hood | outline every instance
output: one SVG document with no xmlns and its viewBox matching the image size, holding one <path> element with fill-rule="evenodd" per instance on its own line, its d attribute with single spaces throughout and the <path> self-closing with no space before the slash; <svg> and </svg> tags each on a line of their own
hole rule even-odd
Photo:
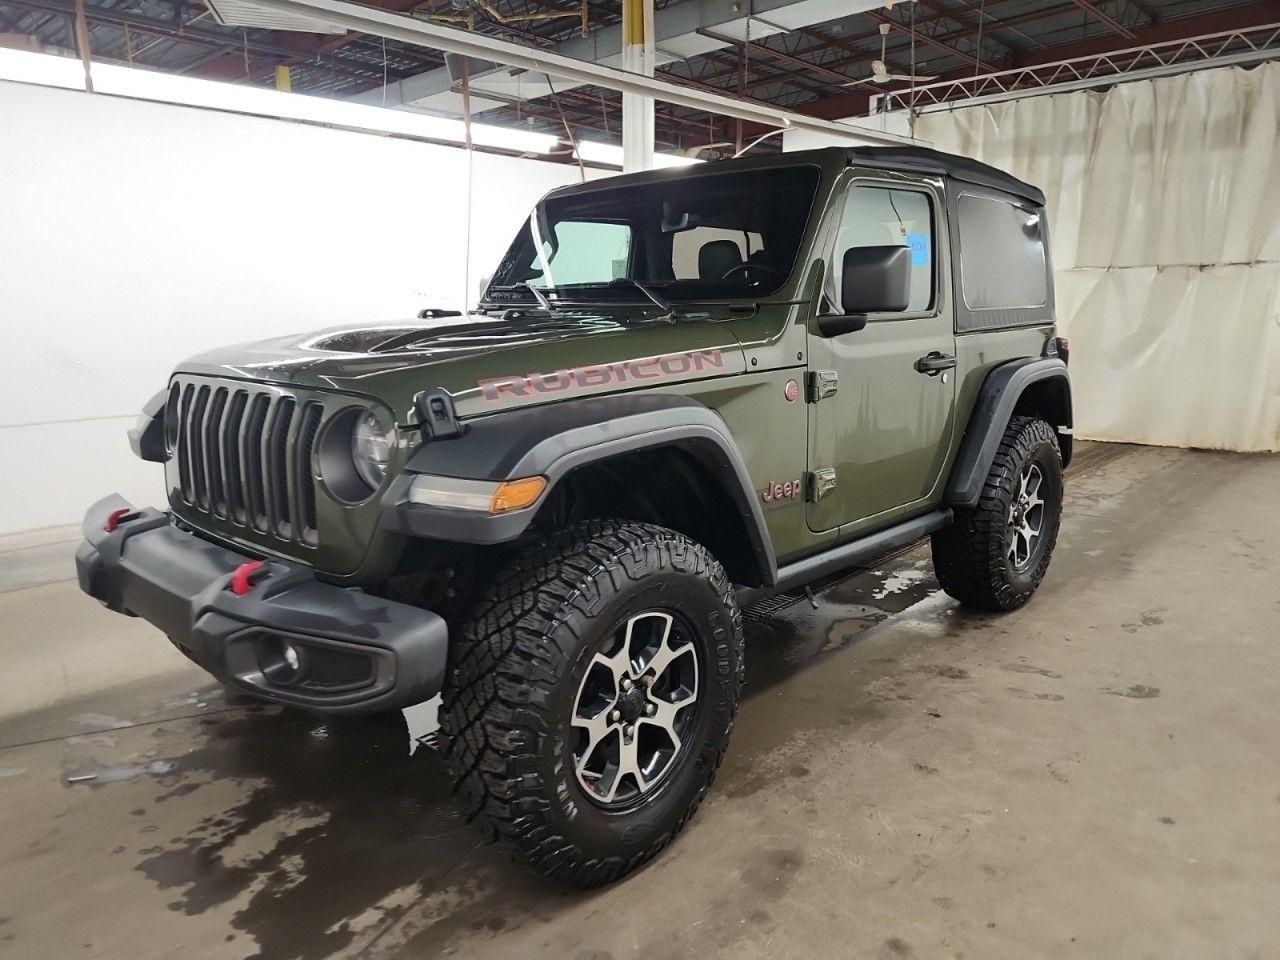
<svg viewBox="0 0 1280 960">
<path fill-rule="evenodd" d="M 745 366 L 741 347 L 727 322 L 647 319 L 641 313 L 624 320 L 609 314 L 575 313 L 551 317 L 521 315 L 508 319 L 477 314 L 405 322 L 336 327 L 217 349 L 197 356 L 179 365 L 177 371 L 361 395 L 386 403 L 397 417 L 406 416 L 418 391 L 441 386 L 453 395 L 459 416 L 465 418 L 509 407 L 741 372 Z"/>
</svg>

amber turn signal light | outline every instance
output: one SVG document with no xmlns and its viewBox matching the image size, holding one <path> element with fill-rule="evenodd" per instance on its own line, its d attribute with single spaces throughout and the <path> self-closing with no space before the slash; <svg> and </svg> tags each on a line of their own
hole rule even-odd
<svg viewBox="0 0 1280 960">
<path fill-rule="evenodd" d="M 493 493 L 489 512 L 496 514 L 525 508 L 536 502 L 548 485 L 546 478 L 541 475 L 502 482 Z"/>
</svg>

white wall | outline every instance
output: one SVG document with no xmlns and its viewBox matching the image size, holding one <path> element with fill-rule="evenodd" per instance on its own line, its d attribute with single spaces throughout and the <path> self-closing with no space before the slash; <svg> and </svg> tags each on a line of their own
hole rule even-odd
<svg viewBox="0 0 1280 960">
<path fill-rule="evenodd" d="M 142 404 L 163 385 L 175 361 L 210 347 L 347 322 L 405 318 L 425 306 L 457 307 L 462 304 L 467 203 L 467 153 L 460 149 L 296 123 L 0 81 L 0 327 L 6 368 L 0 382 L 0 534 L 78 521 L 88 503 L 116 489 L 138 504 L 164 502 L 160 467 L 133 459 L 124 434 Z M 491 270 L 533 202 L 550 188 L 579 178 L 575 166 L 474 153 L 470 287 Z"/>
</svg>

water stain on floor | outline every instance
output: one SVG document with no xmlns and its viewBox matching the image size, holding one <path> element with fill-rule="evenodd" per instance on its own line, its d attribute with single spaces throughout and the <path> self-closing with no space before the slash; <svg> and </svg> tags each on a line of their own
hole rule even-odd
<svg viewBox="0 0 1280 960">
<path fill-rule="evenodd" d="M 500 944 L 543 944 L 540 954 L 593 959 L 634 955 L 610 939 L 612 895 L 552 889 L 481 838 L 457 813 L 430 732 L 399 717 L 332 722 L 281 708 L 217 701 L 204 689 L 176 694 L 138 710 L 82 709 L 70 731 L 46 748 L 55 761 L 40 771 L 16 755 L 0 772 L 10 786 L 42 777 L 80 820 L 117 796 L 115 821 L 104 825 L 103 851 L 148 894 L 162 893 L 170 915 L 208 936 L 225 937 L 226 956 L 391 958 L 444 955 L 456 950 L 482 956 L 515 955 Z M 685 891 L 707 914 L 696 934 L 704 944 L 764 943 L 789 921 L 775 901 L 809 897 L 804 884 L 844 865 L 847 896 L 880 895 L 857 887 L 886 847 L 902 855 L 904 867 L 890 882 L 914 888 L 920 906 L 959 917 L 967 906 L 955 889 L 929 889 L 928 882 L 952 839 L 1012 816 L 988 801 L 938 821 L 912 824 L 850 777 L 833 797 L 833 769 L 861 770 L 867 758 L 881 759 L 888 783 L 902 783 L 940 808 L 959 783 L 974 791 L 987 772 L 969 765 L 973 744 L 949 754 L 941 742 L 963 711 L 972 725 L 1013 713 L 1035 730 L 1100 706 L 1117 715 L 1152 717 L 1151 708 L 1125 702 L 1157 698 L 1178 681 L 1136 664 L 1089 674 L 1070 647 L 1070 631 L 1026 617 L 966 613 L 939 596 L 925 549 L 918 546 L 873 569 L 855 571 L 807 596 L 748 618 L 747 695 L 730 754 L 709 802 L 724 833 L 690 837 L 628 882 L 627 896 L 684 873 L 701 842 L 735 847 L 719 891 Z M 1042 751 L 1025 754 L 1015 775 L 1065 798 L 1107 769 L 1068 739 L 1044 740 Z M 883 831 L 884 843 L 838 849 L 804 843 L 818 807 L 846 822 L 859 816 Z M 1142 600 L 1108 618 L 1145 632 L 1122 640 L 1135 649 L 1169 640 L 1176 614 Z M 915 927 L 887 923 L 859 956 L 927 956 L 935 943 Z M 1143 522 L 1085 516 L 1072 535 L 1108 545 L 1108 576 L 1127 576 L 1139 556 L 1098 531 Z M 1095 484 L 1090 505 L 1101 514 L 1165 460 L 1159 456 Z M 1191 821 L 1180 813 L 1181 827 L 1154 805 L 1143 820 L 1170 839 L 1188 832 Z M 60 813 L 40 824 L 27 852 L 57 849 Z M 1089 589 L 1092 559 L 1067 547 L 1059 562 L 1082 575 L 1071 589 Z M 756 842 L 763 820 L 799 824 L 791 834 Z M 1013 642 L 1028 629 L 1053 636 L 1033 651 Z M 994 885 L 1011 863 L 988 866 L 982 882 Z M 651 956 L 681 956 L 683 941 L 674 940 Z M 907 750 L 891 734 L 916 729 Z M 573 940 L 563 940 L 566 914 L 574 916 Z"/>
<path fill-rule="evenodd" d="M 280 707 L 256 707 L 203 717 L 191 749 L 145 763 L 82 763 L 74 767 L 98 787 L 145 775 L 158 782 L 154 804 L 167 803 L 229 781 L 242 785 L 237 801 L 205 815 L 183 834 L 164 838 L 141 832 L 135 869 L 171 896 L 168 909 L 190 916 L 234 906 L 233 937 L 251 942 L 262 960 L 386 950 L 391 954 L 428 941 L 438 944 L 457 934 L 493 932 L 498 921 L 508 930 L 547 908 L 546 890 L 497 849 L 481 845 L 477 834 L 456 812 L 438 754 L 428 747 L 415 749 L 403 716 L 330 721 Z M 860 635 L 938 590 L 930 575 L 919 575 L 919 556 L 878 570 L 858 571 L 822 592 L 818 611 L 806 602 L 748 624 L 748 700 L 762 696 L 773 686 L 859 639 Z M 717 787 L 727 796 L 743 796 L 783 778 L 804 779 L 809 769 L 788 761 L 776 772 L 764 754 L 772 745 L 746 732 L 736 745 L 738 756 L 756 754 L 756 775 L 727 775 Z M 800 869 L 799 854 L 774 850 L 752 874 L 763 895 Z M 867 723 L 882 715 L 877 694 L 834 711 L 819 710 L 824 724 Z M 866 678 L 869 687 L 893 669 L 894 657 Z M 936 667 L 942 677 L 966 677 L 958 667 Z M 163 723 L 153 732 L 158 744 L 173 737 Z M 103 715 L 92 719 L 111 729 L 124 721 Z M 152 811 L 143 807 L 139 819 L 146 823 Z"/>
</svg>

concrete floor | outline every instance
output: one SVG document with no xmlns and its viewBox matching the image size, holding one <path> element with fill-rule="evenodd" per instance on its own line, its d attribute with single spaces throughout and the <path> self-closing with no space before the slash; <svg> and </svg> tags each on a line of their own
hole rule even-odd
<svg viewBox="0 0 1280 960">
<path fill-rule="evenodd" d="M 430 709 L 410 711 L 405 724 L 358 730 L 225 698 L 146 625 L 103 612 L 63 581 L 68 547 L 0 546 L 0 664 L 0 956 L 17 958 L 308 957 L 717 958 L 1264 958 L 1280 951 L 1280 458 L 1086 444 L 1072 473 L 1061 541 L 1046 584 L 1028 608 L 1003 618 L 966 614 L 939 592 L 920 548 L 824 590 L 816 610 L 805 601 L 748 625 L 748 697 L 723 771 L 700 815 L 675 845 L 635 877 L 589 895 L 550 888 L 485 844 L 454 814 L 429 734 Z"/>
</svg>

